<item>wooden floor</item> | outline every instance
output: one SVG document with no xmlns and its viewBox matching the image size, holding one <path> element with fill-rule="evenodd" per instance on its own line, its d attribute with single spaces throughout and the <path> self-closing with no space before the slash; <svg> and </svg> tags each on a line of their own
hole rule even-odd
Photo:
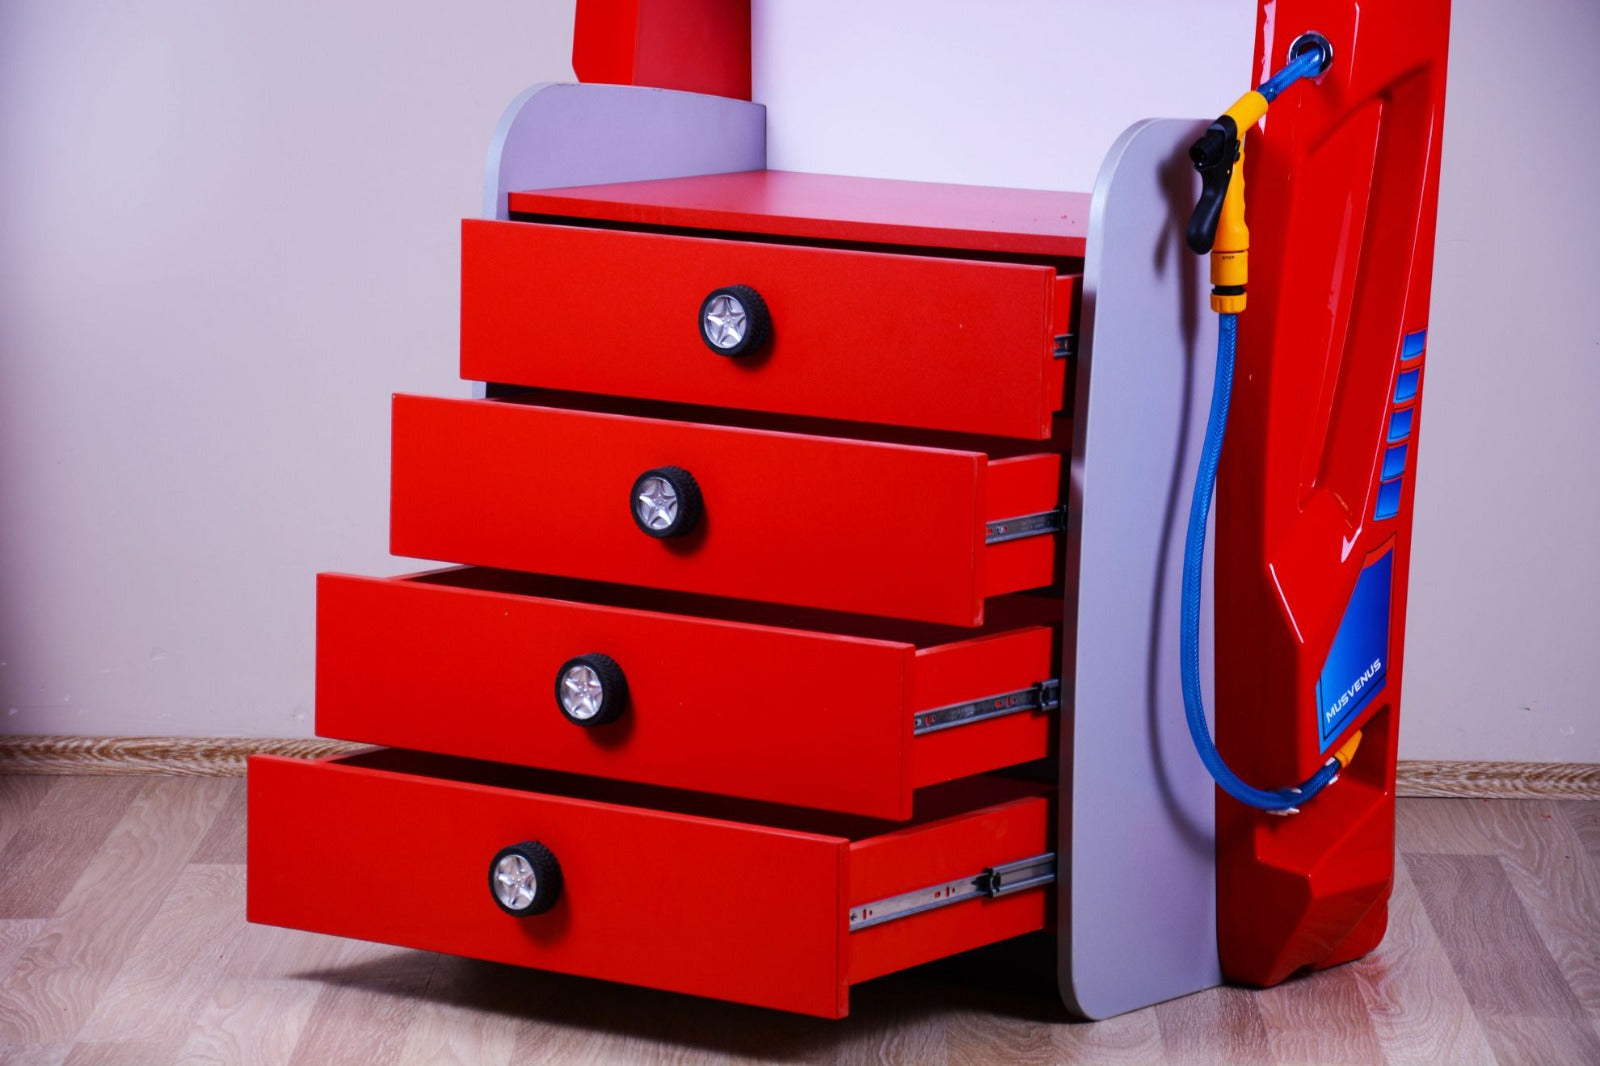
<svg viewBox="0 0 1600 1066">
<path fill-rule="evenodd" d="M 646 990 L 244 924 L 244 782 L 224 777 L 0 777 L 0 1063 L 549 1063 L 790 1061 L 828 1063 L 1600 1063 L 1600 801 L 1409 799 L 1400 801 L 1397 881 L 1388 936 L 1378 952 L 1354 964 L 1266 991 L 1215 990 L 1097 1024 L 1072 1023 L 1055 1000 L 1051 946 L 1040 937 L 861 985 L 852 993 L 852 1018 L 825 1022 Z M 377 863 L 367 891 L 384 889 Z"/>
</svg>

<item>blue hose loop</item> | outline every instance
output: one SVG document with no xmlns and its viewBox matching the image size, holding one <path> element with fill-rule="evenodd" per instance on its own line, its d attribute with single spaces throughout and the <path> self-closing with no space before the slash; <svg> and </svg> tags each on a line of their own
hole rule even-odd
<svg viewBox="0 0 1600 1066">
<path fill-rule="evenodd" d="M 1341 766 L 1333 758 L 1300 786 L 1269 791 L 1256 788 L 1243 781 L 1224 762 L 1213 741 L 1206 719 L 1199 673 L 1200 620 L 1205 544 L 1209 517 L 1230 406 L 1237 342 L 1237 314 L 1219 314 L 1219 334 L 1214 387 L 1201 456 L 1191 501 L 1182 574 L 1180 648 L 1182 688 L 1188 727 L 1196 750 L 1218 787 L 1243 804 L 1265 811 L 1290 814 L 1334 781 Z"/>
</svg>

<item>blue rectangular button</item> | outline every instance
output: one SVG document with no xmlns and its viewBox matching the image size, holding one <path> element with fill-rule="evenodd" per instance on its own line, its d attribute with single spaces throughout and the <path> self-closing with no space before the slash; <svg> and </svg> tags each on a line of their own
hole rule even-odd
<svg viewBox="0 0 1600 1066">
<path fill-rule="evenodd" d="M 1404 336 L 1402 341 L 1401 358 L 1405 361 L 1411 360 L 1423 354 L 1426 346 L 1426 330 L 1421 330 Z"/>
<path fill-rule="evenodd" d="M 1394 396 L 1394 402 L 1398 404 L 1410 401 L 1417 396 L 1421 367 L 1404 371 L 1398 376 Z"/>
<path fill-rule="evenodd" d="M 1381 480 L 1387 481 L 1400 476 L 1405 470 L 1408 448 L 1407 444 L 1401 444 L 1387 449 L 1385 453 L 1380 476 Z"/>
<path fill-rule="evenodd" d="M 1395 517 L 1398 513 L 1403 482 L 1402 477 L 1380 483 L 1374 514 L 1374 520 L 1382 520 Z"/>
<path fill-rule="evenodd" d="M 1408 408 L 1393 413 L 1390 420 L 1387 439 L 1390 444 L 1403 440 L 1411 434 L 1414 409 Z"/>
</svg>

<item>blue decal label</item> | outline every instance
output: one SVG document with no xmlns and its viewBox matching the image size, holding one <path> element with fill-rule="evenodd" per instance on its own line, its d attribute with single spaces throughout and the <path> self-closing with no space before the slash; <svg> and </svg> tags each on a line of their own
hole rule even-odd
<svg viewBox="0 0 1600 1066">
<path fill-rule="evenodd" d="M 1322 752 L 1326 752 L 1345 726 L 1384 689 L 1388 664 L 1393 554 L 1391 549 L 1366 566 L 1358 580 L 1317 685 L 1319 738 Z"/>
</svg>

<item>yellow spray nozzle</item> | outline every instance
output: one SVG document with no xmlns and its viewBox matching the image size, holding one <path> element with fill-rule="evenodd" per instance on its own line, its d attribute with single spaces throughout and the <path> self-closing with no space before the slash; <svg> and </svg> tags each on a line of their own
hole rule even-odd
<svg viewBox="0 0 1600 1066">
<path fill-rule="evenodd" d="M 1248 230 L 1244 220 L 1243 141 L 1246 132 L 1265 114 L 1270 101 L 1262 92 L 1253 90 L 1244 94 L 1210 126 L 1189 152 L 1202 178 L 1202 193 L 1190 222 L 1187 239 L 1191 249 L 1200 254 L 1210 252 L 1213 289 L 1211 304 L 1215 311 L 1234 314 L 1244 310 L 1248 268 Z"/>
<path fill-rule="evenodd" d="M 1249 233 L 1245 218 L 1245 183 L 1243 171 L 1243 148 L 1241 143 L 1234 172 L 1229 181 L 1222 205 L 1210 258 L 1212 290 L 1210 301 L 1213 310 L 1220 313 L 1239 313 L 1245 309 L 1248 274 Z"/>
</svg>

